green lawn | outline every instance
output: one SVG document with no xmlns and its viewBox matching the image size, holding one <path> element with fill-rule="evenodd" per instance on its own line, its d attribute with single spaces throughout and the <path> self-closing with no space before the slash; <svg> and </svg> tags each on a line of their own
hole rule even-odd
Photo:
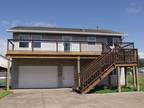
<svg viewBox="0 0 144 108">
<path fill-rule="evenodd" d="M 2 90 L 0 90 L 0 99 L 10 94 L 10 91 Z"/>
<path fill-rule="evenodd" d="M 109 87 L 103 86 L 105 87 L 98 87 L 92 90 L 90 93 L 114 93 L 118 92 L 118 91 L 117 87 L 107 88 Z M 136 91 L 136 89 L 132 87 L 122 87 L 121 91 L 122 89 L 122 92 L 127 92 Z"/>
<path fill-rule="evenodd" d="M 117 87 L 107 88 L 109 87 L 104 86 L 102 87 L 98 87 L 90 91 L 92 92 L 89 93 L 114 93 L 118 92 L 118 91 Z M 129 75 L 128 78 L 128 87 L 122 87 L 121 91 L 122 89 L 122 92 L 127 92 L 136 91 L 136 88 L 133 87 L 133 84 L 132 75 Z M 144 77 L 139 77 L 139 79 L 140 91 L 144 91 Z"/>
<path fill-rule="evenodd" d="M 0 99 L 10 94 L 12 92 L 8 91 L 4 90 L 4 89 L 6 85 L 6 81 L 4 79 L 0 79 Z"/>
<path fill-rule="evenodd" d="M 144 77 L 140 77 L 139 79 L 140 91 L 144 91 Z"/>
</svg>

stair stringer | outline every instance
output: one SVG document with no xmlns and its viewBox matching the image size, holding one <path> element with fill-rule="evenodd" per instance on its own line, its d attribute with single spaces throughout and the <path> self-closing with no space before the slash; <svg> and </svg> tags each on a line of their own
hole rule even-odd
<svg viewBox="0 0 144 108">
<path fill-rule="evenodd" d="M 94 87 L 98 84 L 105 78 L 115 69 L 115 65 L 113 64 L 111 65 L 98 77 L 90 83 L 83 89 L 81 93 L 85 94 L 88 93 L 92 88 L 93 90 L 93 86 Z"/>
</svg>

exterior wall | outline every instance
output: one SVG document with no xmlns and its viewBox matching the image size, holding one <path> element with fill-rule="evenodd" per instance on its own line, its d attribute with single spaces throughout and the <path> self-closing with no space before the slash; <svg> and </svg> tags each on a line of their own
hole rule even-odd
<svg viewBox="0 0 144 108">
<path fill-rule="evenodd" d="M 18 79 L 19 75 L 19 66 L 58 66 L 58 87 L 62 87 L 62 66 L 74 66 L 74 74 L 76 74 L 76 69 L 77 71 L 76 66 L 76 60 L 70 60 L 54 59 L 14 59 L 12 60 L 12 64 L 11 79 L 11 84 L 12 88 L 18 88 L 18 83 L 19 83 Z"/>
<path fill-rule="evenodd" d="M 78 78 L 77 73 L 77 60 L 75 59 L 76 60 L 60 59 L 12 59 L 12 63 L 11 78 L 11 84 L 12 88 L 18 88 L 18 84 L 19 80 L 18 82 L 19 70 L 19 66 L 58 66 L 58 87 L 62 87 L 62 67 L 65 66 L 74 66 L 74 89 L 77 85 L 78 83 L 77 76 Z M 110 78 L 112 86 L 117 86 L 117 76 L 118 75 L 112 74 L 111 73 Z M 91 62 L 94 60 L 92 60 L 82 59 L 80 62 L 81 66 L 81 70 Z M 108 77 L 106 77 L 102 82 L 97 85 L 100 86 L 104 85 L 108 86 Z M 121 85 L 124 85 L 125 75 L 124 77 L 122 73 L 121 75 Z"/>
<path fill-rule="evenodd" d="M 72 41 L 85 41 L 83 42 L 71 42 L 70 52 L 81 52 L 79 51 L 86 52 L 93 52 L 97 54 L 101 54 L 102 52 L 102 43 L 106 43 L 107 45 L 107 38 L 111 37 L 111 39 L 112 37 L 114 42 L 119 42 L 121 41 L 121 37 L 113 36 L 95 36 L 96 38 L 96 43 L 94 44 L 89 44 L 87 41 L 87 37 L 90 37 L 90 35 L 74 35 L 66 34 L 68 35 L 64 34 L 66 35 L 58 34 L 34 34 L 26 33 L 28 34 L 20 33 L 14 33 L 13 36 L 14 39 L 20 39 L 21 34 L 22 35 L 29 36 L 29 39 L 32 39 L 32 36 L 37 36 L 35 35 L 42 36 L 41 40 L 53 40 L 55 41 L 48 42 L 50 41 L 41 42 L 41 48 L 34 48 L 34 50 L 39 51 L 57 51 L 58 48 L 58 51 L 62 51 L 62 52 L 64 51 L 64 47 L 63 42 L 58 42 L 57 44 L 55 40 L 59 40 L 63 40 L 63 36 L 70 36 L 72 37 Z M 32 43 L 30 40 L 29 45 L 29 47 L 27 48 L 19 48 L 19 41 L 15 41 L 14 43 L 13 41 L 15 48 L 14 46 L 14 50 L 32 50 Z M 93 35 L 92 37 L 94 37 Z M 58 43 L 58 47 L 57 45 Z"/>
<path fill-rule="evenodd" d="M 8 69 L 7 68 L 8 60 L 2 56 L 0 54 L 0 67 Z"/>
<path fill-rule="evenodd" d="M 24 33 L 26 34 L 22 33 L 14 33 L 13 35 L 13 39 L 19 39 L 20 35 L 23 34 L 21 35 L 26 35 L 30 36 L 30 39 L 32 35 L 38 35 L 42 36 L 43 41 L 44 40 L 46 39 L 53 40 L 62 40 L 62 36 L 72 36 L 72 41 L 87 41 L 87 37 L 92 37 L 90 36 L 95 37 L 96 37 L 96 42 L 100 42 L 107 43 L 107 38 L 111 37 L 112 39 L 113 37 L 114 42 L 121 42 L 121 36 L 101 36 L 95 35 L 97 36 L 91 35 L 76 35 L 66 34 L 68 35 L 64 34 L 34 34 L 26 33 L 28 34 Z"/>
</svg>

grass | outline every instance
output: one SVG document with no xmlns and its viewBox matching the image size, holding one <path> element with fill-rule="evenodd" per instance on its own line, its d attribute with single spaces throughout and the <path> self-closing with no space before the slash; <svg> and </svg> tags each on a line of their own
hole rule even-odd
<svg viewBox="0 0 144 108">
<path fill-rule="evenodd" d="M 107 86 L 103 86 L 101 87 L 97 87 L 90 91 L 92 92 L 89 93 L 114 93 L 118 92 L 118 91 L 117 87 L 113 87 L 109 88 Z M 136 88 L 133 87 L 133 80 L 132 75 L 129 74 L 128 77 L 128 86 L 126 87 L 123 86 L 121 89 L 122 92 L 127 92 L 136 91 Z M 144 77 L 141 77 L 140 75 L 139 79 L 140 91 L 144 91 Z"/>
<path fill-rule="evenodd" d="M 103 87 L 98 87 L 90 91 L 92 92 L 89 93 L 101 93 L 99 94 L 108 93 L 117 93 L 118 91 L 117 87 L 113 87 L 109 88 L 106 86 L 101 86 Z M 132 87 L 123 87 L 121 88 L 122 92 L 127 92 L 136 91 L 136 89 Z"/>
<path fill-rule="evenodd" d="M 12 92 L 4 90 L 0 90 L 0 99 L 1 99 L 10 94 Z"/>
<path fill-rule="evenodd" d="M 144 77 L 140 77 L 139 79 L 140 91 L 144 91 Z"/>
<path fill-rule="evenodd" d="M 4 88 L 6 85 L 6 80 L 4 79 L 0 79 L 0 99 L 1 99 L 6 96 L 10 94 L 12 92 L 4 90 Z"/>
</svg>

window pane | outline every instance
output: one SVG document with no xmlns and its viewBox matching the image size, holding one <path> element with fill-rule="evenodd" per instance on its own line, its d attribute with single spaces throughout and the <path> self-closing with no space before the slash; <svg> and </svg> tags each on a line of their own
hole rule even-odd
<svg viewBox="0 0 144 108">
<path fill-rule="evenodd" d="M 70 51 L 70 42 L 64 42 L 64 51 Z"/>
<path fill-rule="evenodd" d="M 19 47 L 28 48 L 29 46 L 29 42 L 20 42 L 19 45 Z"/>
<path fill-rule="evenodd" d="M 30 35 L 25 34 L 27 35 L 22 34 L 21 36 L 20 34 L 20 40 L 26 40 L 30 39 Z"/>
<path fill-rule="evenodd" d="M 109 46 L 113 46 L 113 38 L 107 38 L 107 43 Z"/>
<path fill-rule="evenodd" d="M 96 37 L 87 37 L 87 40 L 88 44 L 95 44 L 96 42 Z"/>
<path fill-rule="evenodd" d="M 33 47 L 36 48 L 41 48 L 41 42 L 33 42 Z"/>
<path fill-rule="evenodd" d="M 42 38 L 42 36 L 40 35 L 32 35 L 32 39 L 35 40 L 41 40 Z"/>
</svg>

